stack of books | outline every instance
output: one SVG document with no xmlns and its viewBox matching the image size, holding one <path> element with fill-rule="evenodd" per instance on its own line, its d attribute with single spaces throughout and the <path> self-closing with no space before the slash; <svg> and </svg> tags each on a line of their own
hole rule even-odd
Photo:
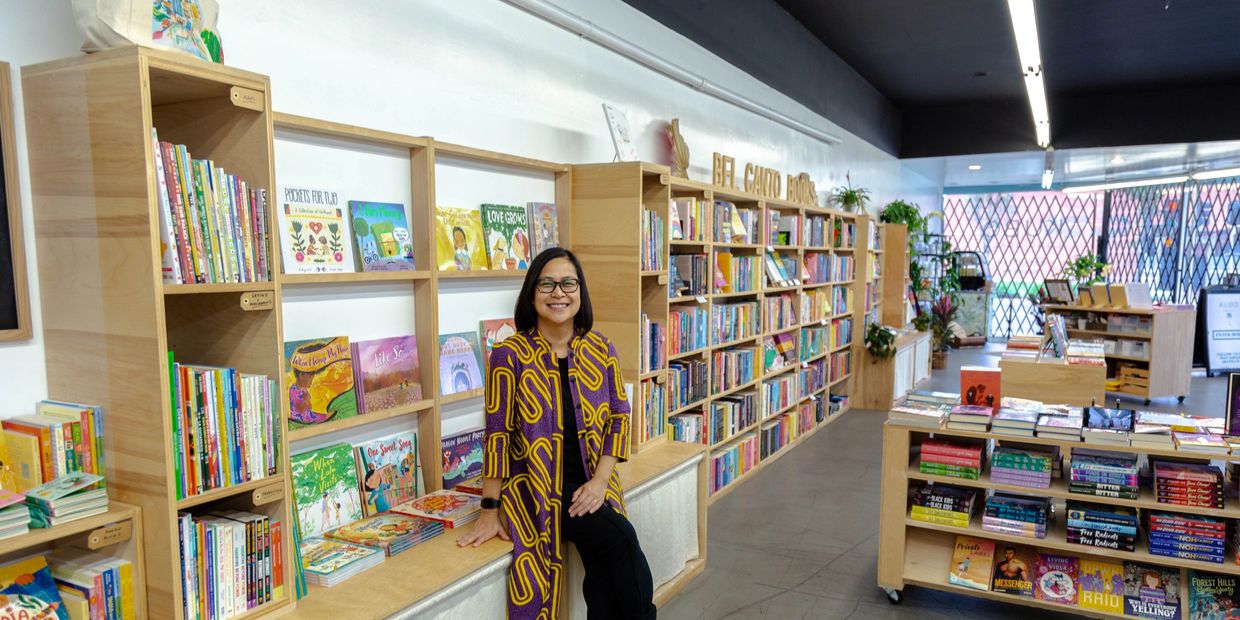
<svg viewBox="0 0 1240 620">
<path fill-rule="evenodd" d="M 483 485 L 482 476 L 476 476 L 458 484 L 454 488 L 456 491 L 473 495 L 481 496 Z"/>
<path fill-rule="evenodd" d="M 974 480 L 978 480 L 982 465 L 982 456 L 983 446 L 979 444 L 968 444 L 935 439 L 927 439 L 921 445 L 921 452 L 919 462 L 920 473 Z"/>
<path fill-rule="evenodd" d="M 263 515 L 234 511 L 224 511 L 203 515 L 196 515 L 186 512 L 178 512 L 179 555 L 181 562 L 183 618 L 225 618 L 241 614 L 276 599 L 284 584 L 284 530 L 280 522 Z"/>
<path fill-rule="evenodd" d="M 481 509 L 481 500 L 480 496 L 445 489 L 428 494 L 392 508 L 392 512 L 439 522 L 446 528 L 456 528 L 474 521 L 479 517 Z"/>
<path fill-rule="evenodd" d="M 1205 432 L 1189 432 L 1173 431 L 1173 437 L 1177 450 L 1189 452 L 1212 454 L 1230 454 L 1230 445 L 1221 435 Z"/>
<path fill-rule="evenodd" d="M 1174 424 L 1187 421 L 1178 415 L 1159 412 L 1137 411 L 1135 417 L 1134 428 L 1130 437 L 1131 445 L 1137 447 L 1145 447 L 1167 449 L 1174 449 L 1174 442 L 1172 434 Z"/>
<path fill-rule="evenodd" d="M 1100 340 L 1086 340 L 1070 339 L 1067 344 L 1066 358 L 1069 365 L 1082 365 L 1105 366 L 1105 344 Z"/>
<path fill-rule="evenodd" d="M 62 476 L 42 485 L 28 490 L 25 494 L 31 521 L 37 527 L 48 528 L 78 519 L 103 513 L 108 510 L 109 501 L 106 488 L 101 484 L 103 478 L 98 475 L 81 472 L 76 472 Z"/>
<path fill-rule="evenodd" d="M 950 412 L 952 406 L 947 404 L 926 402 L 915 400 L 907 399 L 896 404 L 889 413 L 887 420 L 896 424 L 926 428 L 940 428 L 945 415 Z"/>
<path fill-rule="evenodd" d="M 443 532 L 445 526 L 439 522 L 393 512 L 378 514 L 326 532 L 324 536 L 331 539 L 382 550 L 387 557 L 399 554 L 419 543 L 437 536 Z"/>
<path fill-rule="evenodd" d="M 1085 442 L 1089 443 L 1129 447 L 1131 443 L 1131 435 L 1135 427 L 1135 412 L 1131 410 L 1100 407 L 1087 407 L 1084 413 L 1084 427 L 1082 433 Z"/>
<path fill-rule="evenodd" d="M 1029 437 L 1033 437 L 1040 414 L 1035 411 L 1001 407 L 992 420 L 992 432 L 996 434 Z"/>
<path fill-rule="evenodd" d="M 1184 506 L 1224 509 L 1224 484 L 1223 473 L 1219 468 L 1206 463 L 1171 462 L 1151 459 L 1156 497 L 1159 503 L 1174 504 Z"/>
<path fill-rule="evenodd" d="M 989 531 L 1008 535 L 1042 539 L 1046 537 L 1050 503 L 1047 498 L 1027 497 L 996 492 L 986 500 L 982 522 L 982 529 Z"/>
<path fill-rule="evenodd" d="M 300 548 L 306 580 L 310 583 L 322 587 L 331 587 L 359 573 L 383 563 L 386 557 L 382 551 L 365 546 L 319 537 L 311 537 L 302 542 Z"/>
<path fill-rule="evenodd" d="M 990 406 L 970 405 L 961 404 L 953 407 L 950 412 L 948 418 L 947 429 L 984 432 L 989 431 L 993 410 Z"/>
<path fill-rule="evenodd" d="M 1137 455 L 1133 454 L 1093 450 L 1077 449 L 1072 451 L 1069 492 L 1111 498 L 1135 500 L 1139 498 L 1139 491 Z"/>
<path fill-rule="evenodd" d="M 26 503 L 26 496 L 7 490 L 0 490 L 0 539 L 8 538 L 28 533 L 31 514 L 31 509 Z"/>
<path fill-rule="evenodd" d="M 1050 487 L 1052 476 L 1054 453 L 1041 449 L 1024 449 L 1007 446 L 999 446 L 992 451 L 990 477 L 992 482 L 1024 487 L 1045 489 Z"/>
<path fill-rule="evenodd" d="M 135 591 L 135 567 L 131 561 L 77 548 L 65 546 L 57 548 L 47 559 L 57 589 L 71 619 L 84 618 L 118 618 L 131 619 L 137 617 L 138 597 L 145 597 L 145 591 Z M 62 617 L 53 612 L 49 618 Z M 14 617 L 23 617 L 19 612 Z"/>
<path fill-rule="evenodd" d="M 910 517 L 911 519 L 929 523 L 967 528 L 971 517 L 976 496 L 976 490 L 938 484 L 925 484 L 917 489 L 914 494 Z"/>
<path fill-rule="evenodd" d="M 1226 524 L 1225 520 L 1202 516 L 1155 511 L 1148 514 L 1149 554 L 1183 559 L 1219 563 L 1224 563 L 1226 532 Z"/>
<path fill-rule="evenodd" d="M 1116 550 L 1134 552 L 1138 526 L 1138 516 L 1136 510 L 1132 508 L 1069 500 L 1067 504 L 1067 541 L 1070 543 Z"/>
<path fill-rule="evenodd" d="M 1053 411 L 1040 415 L 1036 428 L 1036 434 L 1040 437 L 1070 441 L 1080 441 L 1084 422 L 1083 417 L 1079 412 L 1073 413 L 1061 413 L 1057 411 Z"/>
</svg>

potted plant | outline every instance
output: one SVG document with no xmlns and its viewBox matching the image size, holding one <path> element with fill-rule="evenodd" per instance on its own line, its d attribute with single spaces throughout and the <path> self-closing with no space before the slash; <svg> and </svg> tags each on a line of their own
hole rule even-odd
<svg viewBox="0 0 1240 620">
<path fill-rule="evenodd" d="M 870 199 L 870 190 L 863 188 L 854 188 L 851 184 L 850 173 L 846 173 L 847 186 L 838 186 L 832 190 L 830 196 L 833 201 L 846 211 L 866 215 L 865 205 Z"/>
<path fill-rule="evenodd" d="M 1110 269 L 1110 265 L 1101 261 L 1097 256 L 1091 253 L 1080 256 L 1066 263 L 1063 269 L 1063 274 L 1072 284 L 1078 292 L 1082 287 L 1087 287 L 1104 280 Z"/>
<path fill-rule="evenodd" d="M 869 323 L 864 341 L 867 351 L 877 359 L 871 361 L 875 363 L 880 360 L 891 358 L 895 353 L 895 342 L 897 333 L 894 329 L 874 323 Z"/>
<path fill-rule="evenodd" d="M 931 317 L 930 324 L 933 334 L 934 351 L 932 359 L 932 368 L 939 369 L 946 368 L 946 357 L 951 335 L 950 326 L 958 313 L 958 307 L 949 294 L 942 294 L 931 306 Z"/>
</svg>

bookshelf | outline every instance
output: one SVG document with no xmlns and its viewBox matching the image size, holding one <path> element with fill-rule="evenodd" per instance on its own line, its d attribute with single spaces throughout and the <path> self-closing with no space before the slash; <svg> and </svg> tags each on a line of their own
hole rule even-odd
<svg viewBox="0 0 1240 620">
<path fill-rule="evenodd" d="M 882 263 L 883 276 L 882 283 L 882 324 L 898 328 L 907 326 L 911 321 L 906 309 L 908 305 L 906 301 L 911 284 L 909 273 L 909 246 L 907 226 L 903 224 L 886 223 L 881 225 L 883 230 L 883 250 L 879 259 Z"/>
<path fill-rule="evenodd" d="M 977 481 L 920 473 L 915 448 L 931 435 L 937 438 L 963 438 L 1020 444 L 1022 438 L 989 433 L 910 427 L 887 422 L 883 431 L 883 461 L 878 584 L 894 602 L 901 602 L 903 588 L 910 584 L 938 590 L 1015 604 L 1074 613 L 1098 618 L 1121 618 L 1127 616 L 1046 603 L 1029 598 L 961 587 L 947 583 L 955 537 L 962 534 L 996 541 L 1024 544 L 1038 549 L 1115 562 L 1132 561 L 1181 569 L 1181 608 L 1187 618 L 1187 576 L 1182 569 L 1193 569 L 1230 575 L 1240 575 L 1233 551 L 1228 551 L 1226 561 L 1222 564 L 1150 554 L 1144 547 L 1144 534 L 1139 535 L 1135 552 L 1119 551 L 1068 543 L 1065 532 L 1062 501 L 1077 498 L 1094 503 L 1231 519 L 1240 517 L 1240 510 L 1233 505 L 1222 509 L 1201 508 L 1159 503 L 1149 489 L 1143 489 L 1136 500 L 1110 498 L 1070 493 L 1063 479 L 1053 479 L 1049 489 L 1035 489 L 992 482 L 986 472 Z M 908 518 L 910 488 L 925 482 L 941 483 L 981 490 L 1012 491 L 1026 495 L 1050 497 L 1057 506 L 1059 517 L 1049 524 L 1046 538 L 1039 539 L 1016 536 L 983 530 L 975 519 L 965 528 L 923 522 Z M 1228 462 L 1240 462 L 1240 456 L 1181 452 L 1173 449 L 1105 446 L 1106 450 L 1148 456 L 1172 456 Z M 1087 449 L 1097 447 L 1078 441 L 1057 440 L 1038 437 L 1037 444 L 1060 447 L 1066 460 L 1073 448 Z"/>
<path fill-rule="evenodd" d="M 1119 379 L 1122 383 L 1114 392 L 1143 399 L 1147 406 L 1153 398 L 1176 397 L 1181 403 L 1189 392 L 1196 314 L 1194 309 L 1174 307 L 1150 309 L 1091 307 L 1072 305 L 1045 305 L 1045 312 L 1063 315 L 1069 338 L 1100 339 L 1110 342 L 1106 354 L 1106 377 Z"/>
<path fill-rule="evenodd" d="M 712 461 L 729 458 L 747 459 L 726 484 L 716 484 L 710 500 L 715 501 L 834 418 L 826 398 L 853 393 L 857 373 L 844 371 L 844 357 L 857 358 L 859 340 L 855 330 L 829 347 L 829 331 L 860 324 L 866 315 L 861 303 L 866 285 L 854 257 L 869 257 L 867 234 L 857 215 L 762 197 L 672 176 L 666 166 L 635 162 L 573 166 L 574 249 L 596 283 L 601 279 L 616 285 L 593 289 L 597 324 L 614 340 L 623 360 L 635 360 L 648 352 L 639 315 L 682 325 L 683 316 L 706 316 L 710 325 L 704 342 L 666 338 L 668 364 L 674 367 L 695 363 L 704 368 L 706 389 L 677 400 L 669 387 L 663 403 L 650 408 L 635 407 L 633 426 L 647 431 L 633 434 L 636 453 L 672 439 L 680 423 L 691 429 L 685 440 L 707 447 Z M 659 249 L 643 244 L 641 222 L 653 210 L 666 222 Z M 792 343 L 790 364 L 767 366 L 763 349 L 777 338 Z M 670 273 L 642 274 L 642 251 L 662 253 Z M 770 277 L 763 262 L 777 254 L 794 270 L 786 282 Z M 712 409 L 732 406 L 734 412 L 721 432 L 711 432 Z M 728 214 L 733 208 L 745 214 L 741 221 L 753 224 L 746 236 L 733 236 Z M 644 396 L 661 381 L 674 385 L 677 371 L 657 370 L 639 393 Z M 752 359 L 752 372 L 730 374 L 733 364 L 723 356 Z M 685 238 L 672 239 L 670 221 L 672 208 L 677 208 Z M 727 287 L 716 286 L 713 275 L 716 264 L 732 278 Z M 757 268 L 756 278 L 738 286 L 747 260 Z M 745 328 L 720 331 L 713 325 L 726 316 L 742 318 L 727 323 Z M 773 398 L 772 390 L 794 388 L 792 398 Z M 682 292 L 675 277 L 702 285 Z M 695 260 L 705 267 L 700 282 L 693 275 Z M 836 244 L 836 223 L 848 231 Z M 823 330 L 820 342 L 811 338 L 811 330 Z M 829 365 L 836 361 L 839 373 L 832 378 Z M 623 368 L 626 374 L 638 374 L 635 366 Z M 773 406 L 763 405 L 769 395 Z"/>
</svg>

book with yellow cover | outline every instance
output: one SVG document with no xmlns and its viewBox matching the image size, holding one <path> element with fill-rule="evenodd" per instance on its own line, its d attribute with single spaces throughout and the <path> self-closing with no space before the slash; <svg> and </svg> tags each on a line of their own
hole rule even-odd
<svg viewBox="0 0 1240 620">
<path fill-rule="evenodd" d="M 994 541 L 966 536 L 957 536 L 954 547 L 948 578 L 950 584 L 986 591 L 990 590 L 995 545 Z"/>
<path fill-rule="evenodd" d="M 443 271 L 483 271 L 489 269 L 480 211 L 476 209 L 466 209 L 438 206 L 436 210 L 436 241 L 438 270 Z"/>
<path fill-rule="evenodd" d="M 1124 613 L 1124 595 L 1123 564 L 1081 557 L 1079 571 L 1079 593 L 1078 606 L 1084 609 L 1120 614 Z"/>
</svg>

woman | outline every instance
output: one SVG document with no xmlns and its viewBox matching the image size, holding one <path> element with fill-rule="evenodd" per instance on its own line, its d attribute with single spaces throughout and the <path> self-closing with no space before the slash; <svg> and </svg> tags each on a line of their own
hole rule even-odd
<svg viewBox="0 0 1240 620">
<path fill-rule="evenodd" d="M 472 531 L 458 538 L 458 544 L 477 546 L 496 536 L 515 543 L 508 583 L 508 617 L 512 619 L 558 618 L 562 563 L 561 540 L 575 543 L 585 567 L 584 593 L 589 618 L 654 619 L 652 576 L 631 524 L 625 517 L 623 497 L 615 465 L 628 456 L 629 404 L 625 397 L 616 352 L 608 339 L 592 330 L 593 316 L 584 276 L 576 256 L 563 248 L 550 248 L 533 259 L 514 310 L 517 333 L 496 345 L 491 354 L 486 393 L 486 428 L 483 479 L 483 510 Z"/>
</svg>

